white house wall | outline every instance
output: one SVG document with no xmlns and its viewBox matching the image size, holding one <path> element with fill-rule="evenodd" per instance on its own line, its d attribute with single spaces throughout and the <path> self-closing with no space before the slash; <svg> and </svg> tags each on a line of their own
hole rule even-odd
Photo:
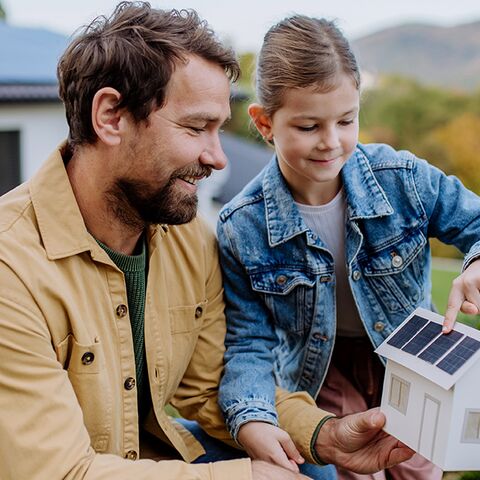
<svg viewBox="0 0 480 480">
<path fill-rule="evenodd" d="M 20 131 L 20 168 L 21 182 L 29 179 L 53 150 L 66 136 L 68 131 L 63 106 L 60 102 L 49 104 L 0 104 L 0 131 L 16 130 Z"/>
<path fill-rule="evenodd" d="M 442 468 L 443 468 L 450 425 L 450 415 L 452 408 L 452 390 L 447 391 L 427 379 L 391 360 L 388 360 L 385 377 L 386 381 L 383 392 L 381 408 L 387 418 L 385 430 L 415 450 L 419 451 L 421 425 L 422 425 L 423 408 L 426 393 L 440 403 L 436 428 L 433 458 L 429 459 Z M 410 387 L 407 410 L 405 415 L 389 405 L 390 378 L 392 373 L 410 383 Z"/>
<path fill-rule="evenodd" d="M 480 410 L 480 384 L 479 377 L 480 361 L 477 361 L 461 379 L 455 385 L 455 392 L 453 404 L 451 425 L 448 437 L 449 439 L 448 453 L 446 459 L 446 469 L 451 470 L 480 470 L 480 443 L 467 443 L 461 441 L 463 431 L 465 414 L 465 409 Z"/>
</svg>

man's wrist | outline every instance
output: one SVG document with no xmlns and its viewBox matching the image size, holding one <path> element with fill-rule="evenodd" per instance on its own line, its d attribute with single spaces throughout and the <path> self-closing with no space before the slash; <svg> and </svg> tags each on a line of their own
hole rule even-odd
<svg viewBox="0 0 480 480">
<path fill-rule="evenodd" d="M 331 419 L 337 417 L 334 415 L 327 415 L 321 420 L 315 429 L 312 438 L 310 446 L 310 451 L 312 456 L 318 465 L 325 465 L 328 464 L 324 462 L 320 456 L 317 449 L 317 442 L 320 431 L 327 421 Z"/>
</svg>

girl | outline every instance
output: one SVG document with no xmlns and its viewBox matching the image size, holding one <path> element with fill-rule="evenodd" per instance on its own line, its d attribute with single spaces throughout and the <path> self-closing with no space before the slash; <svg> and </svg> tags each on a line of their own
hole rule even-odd
<svg viewBox="0 0 480 480">
<path fill-rule="evenodd" d="M 379 405 L 385 368 L 373 350 L 417 307 L 432 308 L 429 237 L 436 237 L 466 252 L 463 274 L 455 281 L 449 301 L 448 330 L 461 306 L 466 313 L 477 313 L 480 300 L 480 199 L 454 179 L 408 152 L 398 152 L 385 145 L 358 145 L 358 123 L 360 92 L 360 72 L 349 44 L 332 22 L 298 15 L 283 20 L 267 32 L 257 65 L 257 103 L 249 106 L 249 113 L 260 134 L 275 148 L 275 156 L 262 172 L 221 211 L 218 232 L 224 276 L 228 323 L 226 363 L 219 401 L 231 433 L 252 457 L 274 459 L 284 465 L 291 461 L 282 448 L 285 433 L 276 427 L 277 418 L 274 406 L 275 384 L 288 390 L 306 390 L 316 399 L 318 406 L 339 416 Z M 390 478 L 406 480 L 440 480 L 441 470 L 417 455 L 413 459 L 390 470 Z M 340 479 L 367 478 L 386 479 L 384 472 L 364 477 L 338 469 Z"/>
</svg>

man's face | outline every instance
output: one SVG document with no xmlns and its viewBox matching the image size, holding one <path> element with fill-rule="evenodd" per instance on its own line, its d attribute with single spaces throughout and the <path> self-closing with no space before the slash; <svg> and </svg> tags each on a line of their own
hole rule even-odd
<svg viewBox="0 0 480 480">
<path fill-rule="evenodd" d="M 220 145 L 219 132 L 222 125 L 230 116 L 229 98 L 231 93 L 229 81 L 222 67 L 195 56 L 189 56 L 186 64 L 179 63 L 168 85 L 165 104 L 162 108 L 153 111 L 145 122 L 135 125 L 132 121 L 130 131 L 123 146 L 122 157 L 111 193 L 116 198 L 113 207 L 125 223 L 135 226 L 160 223 L 179 224 L 188 222 L 195 217 L 197 206 L 197 182 L 210 174 L 212 169 L 223 169 L 226 163 L 226 158 Z"/>
</svg>

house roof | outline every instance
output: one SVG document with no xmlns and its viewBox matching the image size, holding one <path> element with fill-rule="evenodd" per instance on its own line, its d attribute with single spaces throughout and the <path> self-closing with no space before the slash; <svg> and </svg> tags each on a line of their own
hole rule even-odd
<svg viewBox="0 0 480 480">
<path fill-rule="evenodd" d="M 446 390 L 450 389 L 468 370 L 480 360 L 480 331 L 463 324 L 457 322 L 453 331 L 447 335 L 441 332 L 444 317 L 428 310 L 417 308 L 374 352 L 405 367 L 433 382 Z"/>
<path fill-rule="evenodd" d="M 59 58 L 69 42 L 69 37 L 40 28 L 29 28 L 12 26 L 0 20 L 0 84 L 23 84 L 27 85 L 44 84 L 56 84 L 56 66 Z"/>
</svg>

